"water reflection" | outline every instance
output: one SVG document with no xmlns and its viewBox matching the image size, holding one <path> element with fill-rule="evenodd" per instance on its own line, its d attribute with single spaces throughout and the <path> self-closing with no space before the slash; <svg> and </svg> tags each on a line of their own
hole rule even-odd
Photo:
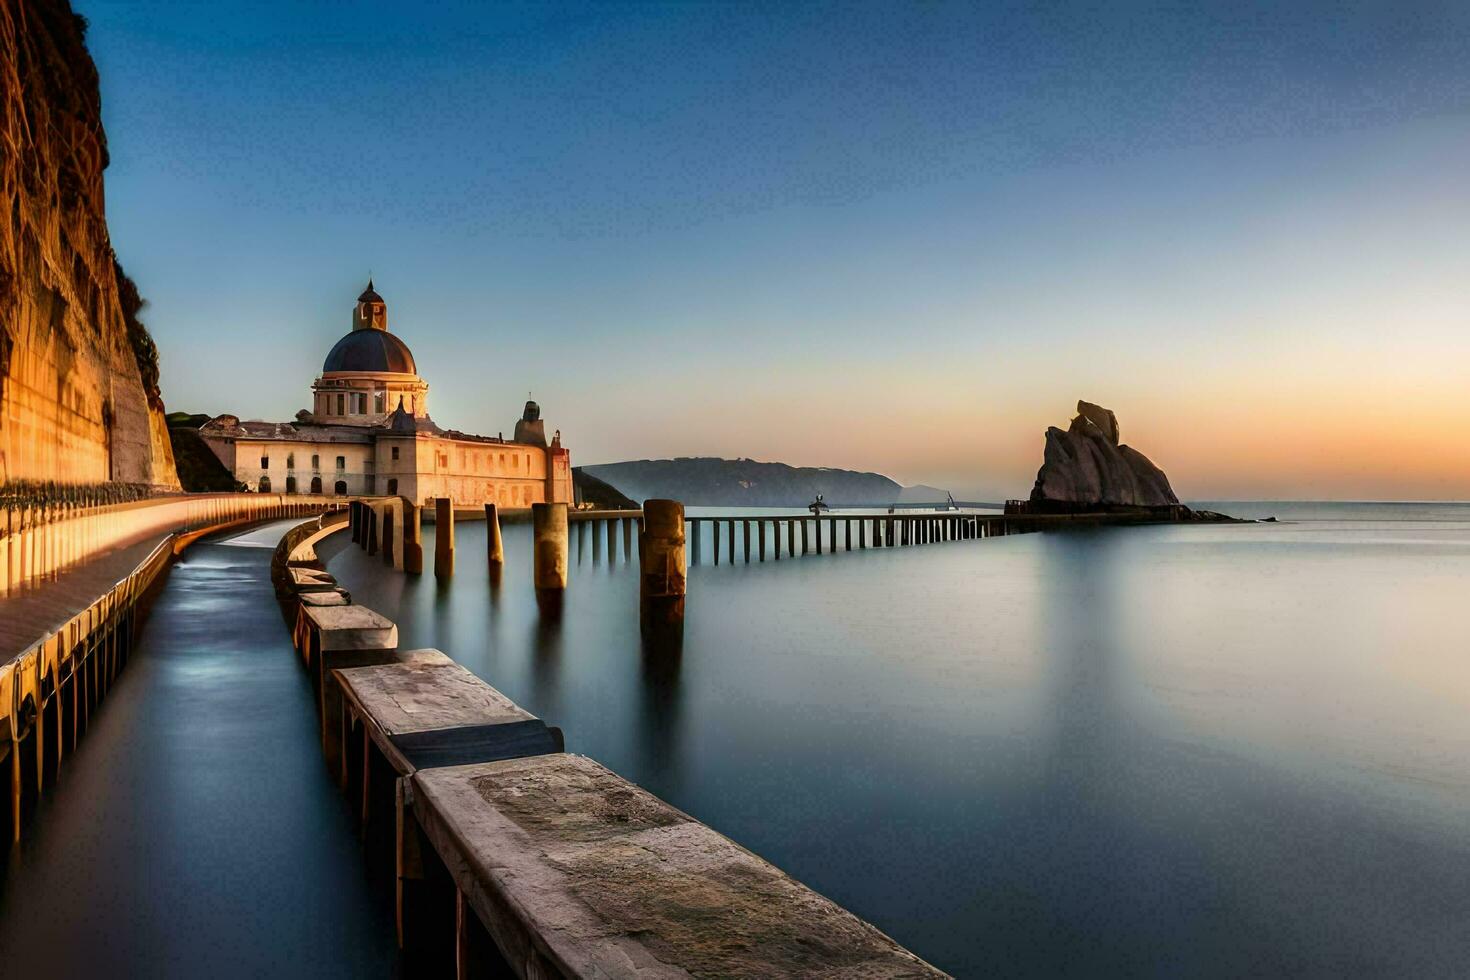
<svg viewBox="0 0 1470 980">
<path fill-rule="evenodd" d="M 680 676 L 683 664 L 684 624 L 682 616 L 676 620 L 662 619 L 644 625 L 641 634 L 640 709 L 636 714 L 643 751 L 654 765 L 658 766 L 672 782 L 680 782 L 683 770 L 681 753 L 677 750 L 682 731 L 681 721 L 682 703 Z"/>
<path fill-rule="evenodd" d="M 601 561 L 607 534 L 582 531 L 561 616 L 546 614 L 532 589 L 529 527 L 505 526 L 506 573 L 497 587 L 471 562 L 448 588 L 396 574 L 352 549 L 329 564 L 358 600 L 396 619 L 403 645 L 437 645 L 515 700 L 566 731 L 570 749 L 589 754 L 771 860 L 957 975 L 1137 975 L 1344 974 L 1453 975 L 1470 956 L 1470 934 L 1445 909 L 1470 908 L 1470 852 L 1462 838 L 1470 801 L 1470 674 L 1458 640 L 1463 596 L 1470 588 L 1470 527 L 1184 527 L 1037 535 L 756 563 L 712 563 L 711 539 L 690 575 L 690 611 L 679 629 L 649 631 L 639 615 L 637 562 Z M 460 530 L 468 553 L 483 530 L 467 523 Z"/>
</svg>

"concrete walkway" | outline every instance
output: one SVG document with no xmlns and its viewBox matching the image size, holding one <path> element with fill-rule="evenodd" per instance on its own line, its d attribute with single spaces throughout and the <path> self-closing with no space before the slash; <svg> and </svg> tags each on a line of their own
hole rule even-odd
<svg viewBox="0 0 1470 980">
<path fill-rule="evenodd" d="M 367 880 L 351 814 L 328 777 L 319 751 L 309 685 L 284 628 L 269 580 L 269 548 L 199 542 L 172 569 L 143 627 L 138 648 L 26 829 L 27 834 L 0 870 L 0 974 L 41 977 L 391 977 L 397 970 L 391 888 Z M 279 522 L 277 537 L 295 521 Z"/>
<path fill-rule="evenodd" d="M 108 551 L 58 575 L 54 581 L 28 585 L 0 599 L 0 664 L 10 661 L 41 638 L 55 631 L 132 571 L 166 535 L 158 534 L 132 545 Z"/>
</svg>

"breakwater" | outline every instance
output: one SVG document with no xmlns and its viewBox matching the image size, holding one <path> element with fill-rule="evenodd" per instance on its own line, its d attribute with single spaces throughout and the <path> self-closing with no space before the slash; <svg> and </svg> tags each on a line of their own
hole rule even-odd
<svg viewBox="0 0 1470 980">
<path fill-rule="evenodd" d="M 410 955 L 453 958 L 462 976 L 496 960 L 525 977 L 622 975 L 630 963 L 657 963 L 703 975 L 788 975 L 943 976 L 873 927 L 687 815 L 586 757 L 563 753 L 561 734 L 435 649 L 400 650 L 396 625 L 357 604 L 301 550 L 317 529 L 308 524 L 278 549 L 276 575 L 285 614 L 319 697 L 322 747 L 331 776 L 345 788 L 369 839 L 376 828 L 388 841 L 375 854 L 394 869 L 399 940 Z M 372 527 L 371 511 L 356 510 L 352 526 L 360 532 Z"/>
</svg>

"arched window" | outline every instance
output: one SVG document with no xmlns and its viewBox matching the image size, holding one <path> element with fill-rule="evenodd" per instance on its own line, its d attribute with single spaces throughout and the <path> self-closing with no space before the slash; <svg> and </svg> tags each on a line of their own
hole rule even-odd
<svg viewBox="0 0 1470 980">
<path fill-rule="evenodd" d="M 311 479 L 310 492 L 313 494 L 321 494 L 323 491 L 323 486 L 321 478 L 318 476 Z"/>
<path fill-rule="evenodd" d="M 289 494 L 293 494 L 297 492 L 297 482 L 295 476 L 288 476 L 286 479 L 286 492 Z"/>
<path fill-rule="evenodd" d="M 335 482 L 334 491 L 336 495 L 342 496 L 347 494 L 347 485 L 345 481 L 340 480 Z"/>
<path fill-rule="evenodd" d="M 390 478 L 387 482 L 387 494 L 391 496 L 393 495 L 397 495 L 398 491 L 398 480 L 395 478 Z"/>
<path fill-rule="evenodd" d="M 260 476 L 258 483 L 258 491 L 262 493 L 267 493 L 271 492 L 271 482 L 269 476 Z"/>
</svg>

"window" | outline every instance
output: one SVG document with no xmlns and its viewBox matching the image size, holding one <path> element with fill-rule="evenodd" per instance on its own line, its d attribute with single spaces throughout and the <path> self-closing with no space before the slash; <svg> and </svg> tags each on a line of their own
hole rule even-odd
<svg viewBox="0 0 1470 980">
<path fill-rule="evenodd" d="M 293 494 L 297 492 L 297 482 L 295 476 L 288 476 L 286 480 L 286 492 L 289 494 Z"/>
<path fill-rule="evenodd" d="M 374 410 L 376 414 L 383 414 L 385 411 L 385 394 L 382 390 L 374 393 Z"/>
<path fill-rule="evenodd" d="M 391 459 L 395 461 L 399 460 L 400 456 L 400 447 L 394 445 L 391 449 Z"/>
<path fill-rule="evenodd" d="M 294 461 L 294 453 L 288 453 L 286 463 L 287 469 L 294 469 L 295 464 Z"/>
<path fill-rule="evenodd" d="M 367 414 L 367 393 L 359 393 L 355 396 L 357 404 L 356 414 Z"/>
<path fill-rule="evenodd" d="M 269 469 L 270 463 L 269 456 L 262 456 L 260 459 L 260 469 Z"/>
<path fill-rule="evenodd" d="M 392 479 L 389 479 L 387 483 L 387 495 L 397 495 L 398 491 L 398 482 L 396 478 Z"/>
<path fill-rule="evenodd" d="M 339 471 L 345 469 L 345 457 L 340 455 L 336 457 L 336 467 Z"/>
<path fill-rule="evenodd" d="M 338 480 L 334 486 L 334 493 L 339 496 L 347 494 L 347 485 L 345 481 Z"/>
<path fill-rule="evenodd" d="M 310 486 L 310 492 L 313 494 L 321 494 L 323 491 L 323 485 L 322 480 L 318 475 L 312 478 Z"/>
<path fill-rule="evenodd" d="M 336 414 L 340 416 L 345 414 L 344 395 L 339 393 L 336 397 Z"/>
<path fill-rule="evenodd" d="M 319 454 L 313 454 L 311 458 L 311 466 L 313 470 L 319 469 Z"/>
<path fill-rule="evenodd" d="M 271 492 L 271 482 L 268 476 L 261 476 L 258 482 L 258 491 L 262 493 L 267 493 Z"/>
</svg>

